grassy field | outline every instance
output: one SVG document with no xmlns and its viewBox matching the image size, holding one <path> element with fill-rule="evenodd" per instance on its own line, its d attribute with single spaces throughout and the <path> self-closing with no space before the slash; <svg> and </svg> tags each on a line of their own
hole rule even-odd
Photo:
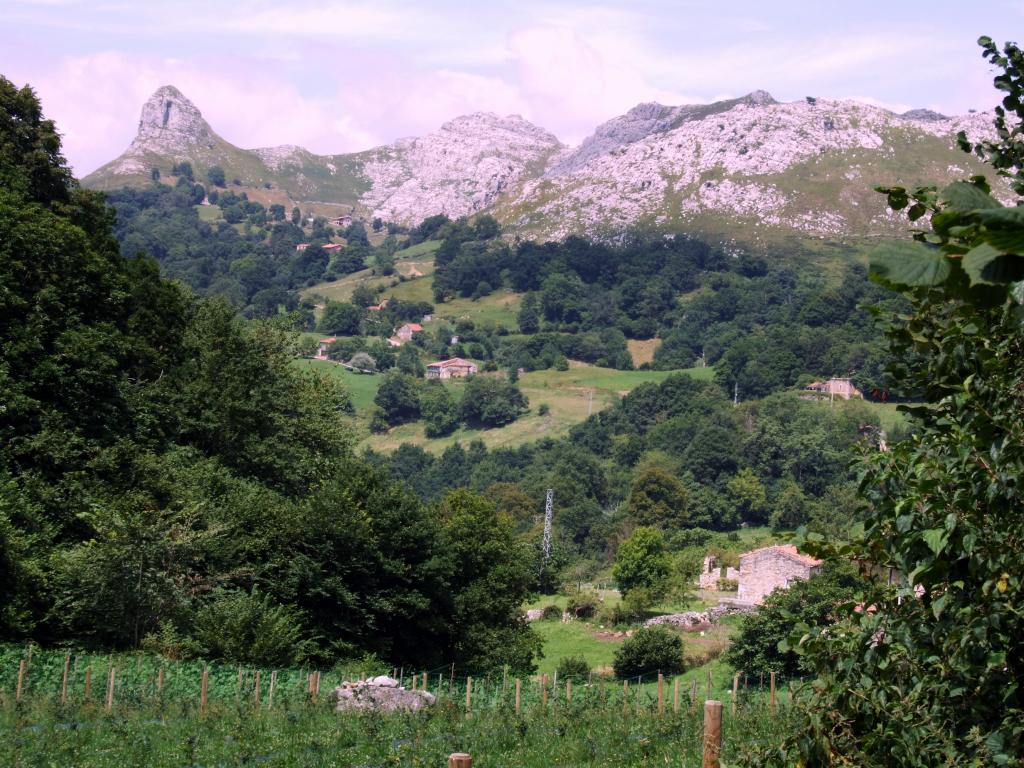
<svg viewBox="0 0 1024 768">
<path fill-rule="evenodd" d="M 489 448 L 518 446 L 545 437 L 557 438 L 566 435 L 573 426 L 582 422 L 590 415 L 611 406 L 623 395 L 645 382 L 662 382 L 674 372 L 656 371 L 622 371 L 575 363 L 566 371 L 547 370 L 525 373 L 520 378 L 520 389 L 529 398 L 530 412 L 511 424 L 501 428 L 484 430 L 461 428 L 448 437 L 431 439 L 424 437 L 422 423 L 416 422 L 395 427 L 386 433 L 367 437 L 362 443 L 376 450 L 390 452 L 404 443 L 419 445 L 437 454 L 456 442 L 465 443 L 480 438 Z M 452 393 L 457 397 L 461 396 L 463 382 L 451 382 Z M 686 369 L 685 373 L 702 377 L 712 369 Z M 546 404 L 550 411 L 543 416 L 538 413 L 541 404 Z"/>
<path fill-rule="evenodd" d="M 718 663 L 666 680 L 663 713 L 658 712 L 656 684 L 630 685 L 625 689 L 616 681 L 576 680 L 570 701 L 563 681 L 549 681 L 547 707 L 542 706 L 538 677 L 522 678 L 522 712 L 514 711 L 514 680 L 499 675 L 472 680 L 471 718 L 466 715 L 466 678 L 449 679 L 447 668 L 429 676 L 430 690 L 439 696 L 436 705 L 417 715 L 334 713 L 328 693 L 341 679 L 355 679 L 355 669 L 324 671 L 317 702 L 310 701 L 304 690 L 307 670 L 277 670 L 274 698 L 270 707 L 270 670 L 261 670 L 258 704 L 255 670 L 243 668 L 241 679 L 233 665 L 211 664 L 208 711 L 199 713 L 200 662 L 175 662 L 153 656 L 71 656 L 67 703 L 59 703 L 64 651 L 36 652 L 28 666 L 20 700 L 14 701 L 18 661 L 28 660 L 23 648 L 0 649 L 0 763 L 13 768 L 60 765 L 112 768 L 130 765 L 188 767 L 241 765 L 296 766 L 444 766 L 450 752 L 470 752 L 476 766 L 571 766 L 695 765 L 700 763 L 702 727 L 700 702 L 708 696 L 729 702 L 731 670 Z M 765 694 L 751 681 L 749 688 L 741 687 L 736 715 L 726 706 L 723 730 L 723 759 L 742 764 L 746 753 L 776 745 L 793 724 L 785 695 L 775 716 L 768 710 Z M 110 666 L 115 667 L 114 697 L 109 712 L 104 704 Z M 92 692 L 85 697 L 85 669 L 92 672 Z M 164 691 L 156 691 L 157 672 L 164 670 Z M 696 682 L 696 701 L 690 706 L 691 682 Z M 679 687 L 678 710 L 673 692 Z"/>
<path fill-rule="evenodd" d="M 465 298 L 455 298 L 440 304 L 435 303 L 433 293 L 433 277 L 424 271 L 425 277 L 404 282 L 386 291 L 386 295 L 404 301 L 430 302 L 435 304 L 434 324 L 443 320 L 452 321 L 465 317 L 480 325 L 489 324 L 502 325 L 510 329 L 518 329 L 517 317 L 523 296 L 503 288 L 477 300 Z"/>
<path fill-rule="evenodd" d="M 634 366 L 638 367 L 643 364 L 652 362 L 656 351 L 661 345 L 662 339 L 638 340 L 631 339 L 627 341 L 627 348 L 629 352 Z"/>
<path fill-rule="evenodd" d="M 381 377 L 377 375 L 356 374 L 335 363 L 326 360 L 304 359 L 295 360 L 296 366 L 328 375 L 343 382 L 349 393 L 357 413 L 369 410 L 379 387 Z"/>
</svg>

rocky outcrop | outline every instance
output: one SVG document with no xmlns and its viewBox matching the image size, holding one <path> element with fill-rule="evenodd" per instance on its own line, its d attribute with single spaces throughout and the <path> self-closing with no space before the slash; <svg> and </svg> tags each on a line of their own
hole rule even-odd
<svg viewBox="0 0 1024 768">
<path fill-rule="evenodd" d="M 492 113 L 474 113 L 445 123 L 439 131 L 420 138 L 404 140 L 377 150 L 363 166 L 363 173 L 372 186 L 361 201 L 377 217 L 413 225 L 429 215 L 443 213 L 455 218 L 485 209 L 525 178 L 538 175 L 551 155 L 563 147 L 555 136 L 517 116 L 500 117 Z"/>
<path fill-rule="evenodd" d="M 346 682 L 334 689 L 331 696 L 336 702 L 336 711 L 414 712 L 435 703 L 435 696 L 426 691 L 412 691 L 400 686 L 398 680 L 385 676 L 379 676 L 364 681 Z"/>
</svg>

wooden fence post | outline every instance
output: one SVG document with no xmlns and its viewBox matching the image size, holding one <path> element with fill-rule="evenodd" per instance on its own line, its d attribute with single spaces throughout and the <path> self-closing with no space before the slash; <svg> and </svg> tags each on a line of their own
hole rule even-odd
<svg viewBox="0 0 1024 768">
<path fill-rule="evenodd" d="M 735 716 L 737 711 L 738 689 L 740 675 L 737 672 L 734 676 L 732 690 L 732 701 L 731 712 L 732 716 Z"/>
<path fill-rule="evenodd" d="M 16 701 L 20 701 L 22 697 L 27 663 L 23 658 L 19 663 L 19 668 L 17 680 L 16 695 Z"/>
<path fill-rule="evenodd" d="M 201 676 L 200 705 L 200 714 L 205 715 L 207 709 L 208 691 L 208 667 L 205 663 Z"/>
<path fill-rule="evenodd" d="M 67 700 L 68 679 L 70 667 L 70 654 L 66 654 L 64 662 L 60 701 L 61 705 L 65 704 Z"/>
<path fill-rule="evenodd" d="M 628 714 L 629 709 L 628 705 L 629 687 L 628 680 L 623 680 L 623 715 Z"/>
<path fill-rule="evenodd" d="M 704 715 L 704 735 L 702 768 L 720 768 L 722 712 L 723 706 L 721 701 L 711 700 L 705 702 Z"/>
<path fill-rule="evenodd" d="M 776 712 L 776 676 L 774 671 L 770 671 L 770 711 L 772 716 L 774 716 Z"/>
<path fill-rule="evenodd" d="M 664 675 L 659 671 L 657 685 L 657 714 L 660 718 L 664 712 Z"/>
<path fill-rule="evenodd" d="M 157 696 L 162 697 L 163 690 L 165 678 L 165 671 L 163 667 L 161 667 L 158 672 L 157 683 Z"/>
<path fill-rule="evenodd" d="M 236 704 L 240 702 L 241 693 L 243 680 L 243 668 L 240 664 L 238 668 L 236 691 Z"/>
<path fill-rule="evenodd" d="M 424 692 L 429 692 L 428 673 L 424 672 L 422 676 L 422 688 Z"/>
<path fill-rule="evenodd" d="M 503 674 L 502 691 L 503 695 L 507 690 L 508 672 L 508 667 L 506 664 L 503 668 Z"/>
<path fill-rule="evenodd" d="M 255 673 L 254 699 L 255 709 L 260 710 L 261 686 L 261 672 L 258 668 Z"/>
<path fill-rule="evenodd" d="M 706 699 L 710 700 L 712 691 L 712 673 L 709 667 L 707 671 L 706 694 Z"/>
<path fill-rule="evenodd" d="M 677 714 L 680 708 L 680 682 L 678 677 L 675 677 L 673 684 L 673 712 Z"/>
<path fill-rule="evenodd" d="M 114 692 L 116 673 L 116 667 L 111 664 L 108 677 L 108 685 L 106 697 L 105 708 L 109 713 L 112 709 L 114 698 Z"/>
<path fill-rule="evenodd" d="M 568 679 L 566 682 L 566 704 L 570 704 L 572 699 L 572 680 Z"/>
<path fill-rule="evenodd" d="M 90 698 L 91 692 L 91 665 L 87 665 L 85 672 L 84 697 L 86 701 Z"/>
<path fill-rule="evenodd" d="M 272 670 L 269 688 L 268 693 L 268 710 L 272 709 L 273 703 L 273 698 L 276 684 L 277 676 L 277 670 Z"/>
<path fill-rule="evenodd" d="M 547 681 L 548 679 L 546 674 L 541 676 L 541 699 L 542 707 L 546 708 L 548 703 L 548 694 Z"/>
<path fill-rule="evenodd" d="M 466 715 L 468 718 L 471 714 L 472 688 L 472 684 L 473 680 L 471 676 L 467 678 L 466 697 L 465 701 L 466 711 Z"/>
<path fill-rule="evenodd" d="M 471 756 L 466 753 L 452 753 L 448 759 L 448 768 L 471 768 L 472 763 Z"/>
<path fill-rule="evenodd" d="M 517 678 L 515 681 L 515 713 L 519 716 L 521 709 L 521 680 Z"/>
</svg>

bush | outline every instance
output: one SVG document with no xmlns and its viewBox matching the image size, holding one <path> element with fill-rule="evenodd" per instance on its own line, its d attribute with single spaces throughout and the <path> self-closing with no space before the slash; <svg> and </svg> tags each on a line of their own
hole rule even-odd
<svg viewBox="0 0 1024 768">
<path fill-rule="evenodd" d="M 716 581 L 716 589 L 719 591 L 738 591 L 738 587 L 739 585 L 738 580 L 734 579 L 720 578 Z"/>
<path fill-rule="evenodd" d="M 252 592 L 217 590 L 212 599 L 198 612 L 195 622 L 195 639 L 208 656 L 234 662 L 243 662 L 266 665 L 288 665 L 301 662 L 307 657 L 310 644 L 303 636 L 301 616 L 295 608 L 276 604 L 270 598 L 256 591 Z"/>
<path fill-rule="evenodd" d="M 543 607 L 542 616 L 542 620 L 561 620 L 564 611 L 558 605 L 553 604 Z"/>
<path fill-rule="evenodd" d="M 667 675 L 679 674 L 684 671 L 682 638 L 678 634 L 663 626 L 642 627 L 615 652 L 613 666 L 616 677 L 623 679 L 661 672 Z"/>
<path fill-rule="evenodd" d="M 550 407 L 547 403 L 539 404 L 538 411 L 538 415 L 543 416 L 550 414 Z"/>
<path fill-rule="evenodd" d="M 589 592 L 585 592 L 572 596 L 567 603 L 567 611 L 576 618 L 582 619 L 591 618 L 596 614 L 599 603 L 598 597 L 595 593 Z"/>
<path fill-rule="evenodd" d="M 581 656 L 568 656 L 560 659 L 557 666 L 557 674 L 559 679 L 567 679 L 579 680 L 589 678 L 590 672 L 590 667 L 587 661 Z"/>
</svg>

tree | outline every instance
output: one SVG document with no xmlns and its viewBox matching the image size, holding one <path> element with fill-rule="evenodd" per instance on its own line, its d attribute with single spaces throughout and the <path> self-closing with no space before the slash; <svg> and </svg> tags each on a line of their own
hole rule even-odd
<svg viewBox="0 0 1024 768">
<path fill-rule="evenodd" d="M 452 433 L 459 425 L 459 411 L 458 406 L 445 386 L 439 382 L 433 381 L 425 384 L 420 396 L 420 409 L 425 425 L 425 433 L 428 438 L 442 437 Z"/>
<path fill-rule="evenodd" d="M 361 283 L 354 288 L 350 300 L 355 306 L 366 307 L 377 304 L 377 295 L 371 287 L 365 283 Z"/>
<path fill-rule="evenodd" d="M 861 491 L 871 506 L 862 533 L 845 547 L 815 546 L 819 554 L 856 558 L 902 575 L 896 587 L 878 584 L 866 590 L 861 602 L 871 609 L 847 613 L 834 631 L 812 631 L 799 641 L 807 663 L 818 675 L 802 724 L 774 761 L 825 765 L 838 753 L 857 763 L 907 766 L 932 764 L 1017 765 L 1024 750 L 1024 688 L 1024 616 L 1019 609 L 1024 593 L 1020 565 L 1024 560 L 1024 497 L 1019 478 L 1024 476 L 1024 403 L 1021 399 L 1024 364 L 1020 319 L 1024 311 L 1024 226 L 1017 208 L 1005 208 L 993 197 L 983 176 L 945 187 L 885 188 L 891 208 L 905 210 L 911 221 L 931 220 L 915 232 L 914 241 L 880 247 L 870 258 L 873 278 L 904 294 L 911 312 L 891 318 L 887 336 L 894 361 L 888 371 L 902 394 L 923 399 L 926 404 L 905 409 L 916 418 L 915 437 L 863 457 Z M 994 84 L 1007 94 L 996 113 L 998 140 L 973 147 L 961 134 L 961 146 L 977 151 L 1022 194 L 1024 114 L 1024 52 L 1012 43 L 999 50 L 989 38 L 980 38 L 985 57 L 1002 70 Z"/>
<path fill-rule="evenodd" d="M 417 378 L 422 378 L 425 372 L 425 367 L 415 346 L 411 344 L 405 344 L 399 350 L 396 361 L 396 366 L 398 370 L 407 375 Z"/>
<path fill-rule="evenodd" d="M 840 608 L 845 603 L 851 601 L 863 585 L 863 581 L 851 566 L 826 565 L 824 570 L 805 580 L 796 580 L 785 588 L 777 588 L 767 596 L 757 612 L 744 615 L 738 633 L 725 655 L 730 665 L 749 674 L 765 674 L 774 671 L 784 679 L 794 679 L 802 675 L 811 675 L 814 671 L 807 659 L 802 659 L 787 642 L 797 625 L 803 624 L 809 627 L 829 627 L 841 614 Z"/>
<path fill-rule="evenodd" d="M 285 220 L 285 206 L 281 204 L 271 204 L 267 210 L 272 221 L 280 222 Z"/>
<path fill-rule="evenodd" d="M 666 578 L 670 571 L 671 563 L 666 549 L 664 536 L 659 529 L 647 527 L 638 527 L 629 538 L 622 542 L 616 555 L 613 574 L 621 593 L 625 596 L 631 591 L 640 588 L 656 593 L 662 590 Z"/>
<path fill-rule="evenodd" d="M 320 330 L 324 333 L 347 336 L 359 336 L 363 312 L 359 307 L 349 303 L 332 301 L 328 301 L 324 309 L 320 324 Z"/>
<path fill-rule="evenodd" d="M 726 483 L 730 499 L 735 506 L 741 520 L 752 522 L 759 522 L 763 520 L 767 506 L 767 495 L 764 486 L 754 472 L 750 468 L 744 467 Z"/>
<path fill-rule="evenodd" d="M 206 179 L 211 184 L 218 187 L 225 187 L 225 172 L 223 168 L 218 165 L 213 165 L 208 168 L 206 172 Z"/>
<path fill-rule="evenodd" d="M 674 476 L 662 468 L 654 466 L 642 471 L 636 478 L 631 487 L 627 505 L 628 514 L 640 525 L 667 528 L 677 528 L 686 524 L 687 516 L 688 495 L 684 485 Z"/>
<path fill-rule="evenodd" d="M 385 375 L 374 399 L 374 403 L 380 408 L 384 419 L 388 424 L 393 425 L 417 419 L 420 415 L 419 384 L 417 380 L 398 372 L 390 372 Z"/>
<path fill-rule="evenodd" d="M 625 640 L 620 648 L 614 652 L 613 667 L 616 677 L 623 679 L 646 677 L 656 677 L 659 672 L 668 676 L 680 674 L 684 671 L 682 639 L 678 633 L 664 626 L 641 627 L 630 637 Z"/>
<path fill-rule="evenodd" d="M 352 367 L 361 371 L 376 371 L 376 362 L 374 358 L 366 352 L 361 351 L 355 353 L 347 363 Z"/>
<path fill-rule="evenodd" d="M 293 225 L 298 226 L 301 224 L 301 210 L 297 207 L 293 207 L 290 216 L 290 220 Z"/>
<path fill-rule="evenodd" d="M 528 334 L 532 334 L 537 333 L 540 329 L 540 303 L 537 297 L 536 293 L 530 292 L 524 296 L 517 319 L 519 327 L 521 333 Z"/>
<path fill-rule="evenodd" d="M 467 383 L 459 407 L 461 420 L 473 425 L 488 428 L 498 427 L 514 422 L 519 416 L 528 411 L 528 399 L 513 383 L 494 378 L 474 376 Z"/>
</svg>

